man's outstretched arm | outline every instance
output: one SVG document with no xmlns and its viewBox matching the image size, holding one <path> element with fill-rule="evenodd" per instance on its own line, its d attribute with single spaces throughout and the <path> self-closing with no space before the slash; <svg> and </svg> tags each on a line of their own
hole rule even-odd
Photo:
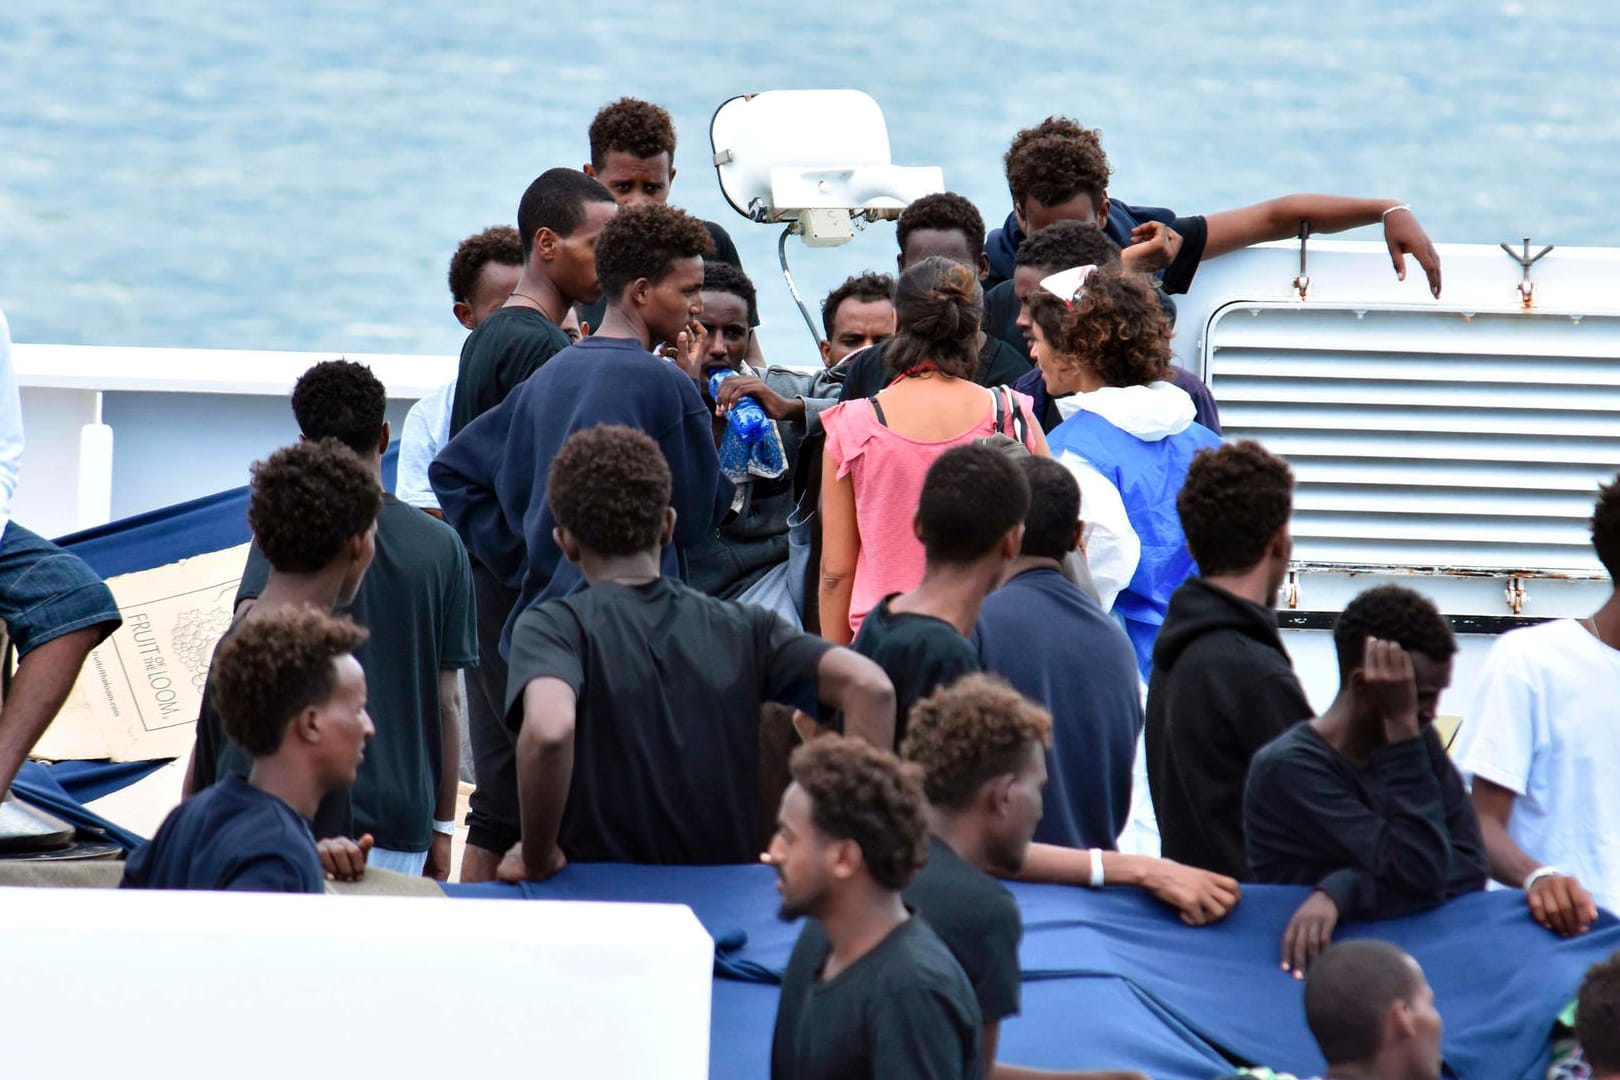
<svg viewBox="0 0 1620 1080">
<path fill-rule="evenodd" d="M 1382 222 L 1385 239 L 1397 277 L 1404 281 L 1406 272 L 1405 255 L 1412 255 L 1425 272 L 1431 293 L 1438 299 L 1441 291 L 1441 271 L 1439 255 L 1412 210 L 1394 199 L 1368 199 L 1305 193 L 1287 195 L 1248 207 L 1206 215 L 1207 234 L 1202 258 L 1212 258 L 1256 243 L 1297 238 L 1303 223 L 1308 222 L 1313 235 L 1334 233 Z"/>
<path fill-rule="evenodd" d="M 1104 851 L 1101 855 L 1104 885 L 1136 885 L 1177 911 L 1185 924 L 1196 926 L 1223 919 L 1241 899 L 1239 882 L 1226 876 L 1188 866 L 1166 859 Z M 1023 870 L 1016 876 L 1018 880 L 1041 883 L 1089 886 L 1092 880 L 1092 859 L 1090 851 L 1034 842 L 1030 847 Z"/>
</svg>

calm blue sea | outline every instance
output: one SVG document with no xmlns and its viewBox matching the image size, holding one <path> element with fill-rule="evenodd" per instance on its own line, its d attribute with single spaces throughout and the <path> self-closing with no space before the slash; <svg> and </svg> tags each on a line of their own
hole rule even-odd
<svg viewBox="0 0 1620 1080">
<path fill-rule="evenodd" d="M 708 163 L 707 121 L 716 105 L 735 93 L 775 88 L 857 87 L 884 107 L 897 163 L 943 165 L 949 186 L 975 199 L 993 224 L 1008 210 L 999 157 L 1014 129 L 1059 111 L 1101 129 L 1115 169 L 1113 196 L 1194 212 L 1229 208 L 1298 189 L 1399 197 L 1412 203 L 1436 240 L 1620 244 L 1620 219 L 1610 211 L 1620 180 L 1620 81 L 1613 77 L 1618 22 L 1604 4 L 1451 1 L 1327 5 L 1267 0 L 1173 4 L 866 2 L 854 5 L 514 2 L 168 0 L 159 5 L 90 0 L 10 0 L 0 5 L 0 301 L 18 341 L 351 351 L 454 352 L 460 344 L 444 280 L 448 256 L 463 235 L 513 218 L 521 189 L 544 168 L 586 160 L 585 129 L 597 106 L 624 93 L 660 101 L 674 113 L 682 139 L 674 201 L 728 226 L 761 290 L 766 354 L 779 363 L 805 360 L 809 343 L 775 265 L 775 230 L 749 224 L 725 206 Z M 853 270 L 893 266 L 892 226 L 880 225 L 841 250 L 793 252 L 800 289 L 817 298 Z"/>
</svg>

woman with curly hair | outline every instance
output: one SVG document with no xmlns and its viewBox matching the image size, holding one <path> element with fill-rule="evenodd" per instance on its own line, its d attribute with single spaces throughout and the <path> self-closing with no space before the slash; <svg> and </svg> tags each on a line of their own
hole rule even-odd
<svg viewBox="0 0 1620 1080">
<path fill-rule="evenodd" d="M 1116 267 L 1085 267 L 1052 275 L 1030 299 L 1034 358 L 1064 420 L 1047 436 L 1053 456 L 1071 470 L 1081 486 L 1087 560 L 1103 606 L 1114 610 L 1131 638 L 1143 680 L 1150 675 L 1153 643 L 1174 589 L 1195 570 L 1176 510 L 1176 498 L 1195 452 L 1220 444 L 1220 437 L 1194 421 L 1195 407 L 1189 395 L 1169 381 L 1171 328 L 1147 279 Z"/>
<path fill-rule="evenodd" d="M 914 589 L 922 580 L 926 556 L 913 525 L 926 472 L 945 451 L 997 433 L 1015 436 L 1034 454 L 1047 456 L 1046 442 L 1028 397 L 1004 387 L 989 389 L 975 384 L 983 309 L 982 292 L 973 270 L 936 255 L 914 263 L 902 275 L 896 289 L 897 330 L 884 353 L 892 381 L 872 397 L 846 401 L 820 415 L 827 435 L 823 464 L 820 624 L 822 635 L 839 644 L 850 644 L 866 614 L 886 596 Z"/>
</svg>

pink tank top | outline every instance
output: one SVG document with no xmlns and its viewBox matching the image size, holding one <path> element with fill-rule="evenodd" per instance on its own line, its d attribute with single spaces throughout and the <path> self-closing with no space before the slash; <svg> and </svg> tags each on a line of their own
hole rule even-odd
<svg viewBox="0 0 1620 1080">
<path fill-rule="evenodd" d="M 844 402 L 820 414 L 826 433 L 826 448 L 837 468 L 836 477 L 851 477 L 860 541 L 850 607 L 850 629 L 857 634 L 866 613 L 887 595 L 911 590 L 922 582 L 926 554 L 912 527 L 925 475 L 932 463 L 949 449 L 995 433 L 996 407 L 991 391 L 986 391 L 984 417 L 969 430 L 943 441 L 923 441 L 903 436 L 880 422 L 869 399 Z M 1004 390 L 1022 410 L 1027 425 L 1035 423 L 1032 399 L 1022 393 Z M 1003 433 L 1014 434 L 1010 408 L 1004 418 Z"/>
</svg>

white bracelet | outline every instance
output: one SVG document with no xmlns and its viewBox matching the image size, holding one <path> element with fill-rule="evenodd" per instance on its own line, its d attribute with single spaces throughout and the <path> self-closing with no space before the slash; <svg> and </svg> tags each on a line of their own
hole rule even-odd
<svg viewBox="0 0 1620 1080">
<path fill-rule="evenodd" d="M 1408 204 L 1403 203 L 1389 208 L 1382 212 L 1381 217 L 1381 221 L 1387 218 L 1388 214 L 1398 211 L 1403 211 L 1412 212 L 1412 207 Z"/>
<path fill-rule="evenodd" d="M 1091 863 L 1090 888 L 1102 888 L 1105 883 L 1103 856 L 1101 849 L 1091 848 L 1089 852 Z"/>
<path fill-rule="evenodd" d="M 1530 873 L 1525 879 L 1522 888 L 1527 894 L 1537 882 L 1543 878 L 1562 875 L 1562 871 L 1552 865 L 1543 865 Z"/>
<path fill-rule="evenodd" d="M 455 820 L 443 820 L 433 819 L 431 823 L 432 831 L 440 835 L 453 836 L 455 831 Z"/>
</svg>

